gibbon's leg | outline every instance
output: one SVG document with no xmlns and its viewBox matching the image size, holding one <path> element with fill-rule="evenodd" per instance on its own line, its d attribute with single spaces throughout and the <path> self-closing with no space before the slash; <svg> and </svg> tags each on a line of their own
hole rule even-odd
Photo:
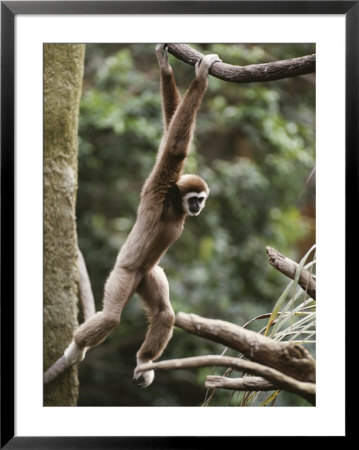
<svg viewBox="0 0 359 450">
<path fill-rule="evenodd" d="M 168 61 L 168 49 L 165 44 L 158 44 L 155 49 L 158 62 L 160 67 L 161 75 L 161 86 L 162 98 L 163 110 L 165 129 L 167 129 L 174 113 L 177 107 L 181 100 L 181 95 L 177 87 L 173 71 Z"/>
<path fill-rule="evenodd" d="M 74 362 L 80 361 L 84 358 L 87 348 L 98 345 L 119 325 L 122 311 L 124 307 L 136 289 L 142 277 L 138 272 L 132 272 L 120 267 L 115 266 L 106 282 L 104 291 L 103 310 L 97 313 L 81 325 L 75 332 L 73 341 L 65 351 L 65 357 Z"/>
<path fill-rule="evenodd" d="M 136 355 L 137 359 L 137 366 L 142 364 L 151 362 L 156 359 L 161 355 L 172 335 L 175 315 L 169 300 L 169 288 L 166 276 L 162 268 L 155 266 L 149 273 L 144 276 L 137 290 L 138 294 L 142 297 L 144 304 L 149 316 L 150 324 L 144 342 Z M 136 368 L 134 374 L 134 380 L 143 379 L 142 386 L 146 387 L 151 384 L 154 378 L 154 371 L 152 370 L 140 373 L 136 373 Z"/>
</svg>

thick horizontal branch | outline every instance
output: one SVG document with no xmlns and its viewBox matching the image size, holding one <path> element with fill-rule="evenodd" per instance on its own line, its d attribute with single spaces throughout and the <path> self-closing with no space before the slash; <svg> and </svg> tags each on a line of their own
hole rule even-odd
<svg viewBox="0 0 359 450">
<path fill-rule="evenodd" d="M 299 381 L 289 376 L 284 374 L 277 370 L 258 363 L 237 358 L 214 355 L 203 356 L 163 361 L 141 365 L 136 370 L 140 371 L 153 370 L 172 370 L 188 368 L 194 368 L 212 366 L 230 367 L 234 369 L 263 377 L 280 388 L 299 395 L 307 399 L 310 403 L 315 404 L 315 384 L 306 382 Z"/>
<path fill-rule="evenodd" d="M 315 360 L 305 348 L 298 344 L 290 342 L 275 341 L 270 338 L 253 331 L 245 329 L 232 323 L 220 320 L 209 319 L 193 314 L 186 314 L 181 312 L 176 315 L 175 325 L 189 332 L 222 344 L 239 351 L 247 357 L 252 360 L 278 370 L 298 380 L 315 382 Z"/>
<path fill-rule="evenodd" d="M 239 83 L 260 82 L 282 79 L 315 72 L 316 59 L 316 55 L 314 54 L 291 59 L 259 64 L 241 66 L 237 66 L 221 62 L 217 62 L 212 65 L 209 71 L 211 75 L 220 79 Z M 204 55 L 186 44 L 168 44 L 168 48 L 170 53 L 177 58 L 186 63 L 194 66 L 198 60 L 202 59 Z"/>
<path fill-rule="evenodd" d="M 267 246 L 266 249 L 267 254 L 269 257 L 269 263 L 279 271 L 290 278 L 294 280 L 297 271 L 299 267 L 297 263 L 287 257 L 271 247 Z M 314 299 L 316 298 L 316 283 L 315 279 L 311 273 L 306 269 L 302 268 L 301 271 L 298 282 L 301 287 Z"/>
<path fill-rule="evenodd" d="M 239 378 L 232 378 L 221 376 L 210 375 L 207 376 L 205 386 L 209 388 L 222 388 L 231 390 L 244 391 L 269 391 L 278 389 L 278 386 L 276 386 L 272 383 L 261 377 L 255 376 L 246 376 Z"/>
</svg>

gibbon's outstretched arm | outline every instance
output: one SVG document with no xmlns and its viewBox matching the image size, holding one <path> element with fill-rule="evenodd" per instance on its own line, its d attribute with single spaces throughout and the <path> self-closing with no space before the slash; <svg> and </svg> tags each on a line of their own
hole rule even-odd
<svg viewBox="0 0 359 450">
<path fill-rule="evenodd" d="M 179 96 L 172 70 L 168 63 L 166 56 L 161 57 L 160 49 L 157 45 L 156 52 L 161 70 L 161 81 L 163 100 L 163 106 L 165 118 L 165 125 L 169 124 L 166 130 L 157 156 L 157 160 L 150 176 L 146 182 L 143 189 L 143 195 L 150 193 L 154 194 L 158 202 L 162 202 L 173 185 L 178 182 L 182 174 L 185 161 L 188 154 L 194 129 L 197 113 L 204 95 L 208 86 L 208 71 L 212 64 L 220 60 L 217 55 L 206 55 L 196 66 L 196 76 L 192 82 L 185 95 L 178 105 Z M 162 46 L 163 56 L 166 55 L 166 50 Z M 173 114 L 174 106 L 178 106 Z"/>
<path fill-rule="evenodd" d="M 164 44 L 158 44 L 156 47 L 156 54 L 157 58 L 160 68 L 160 82 L 162 97 L 162 101 L 164 125 L 166 131 L 177 107 L 181 100 L 181 95 L 177 87 L 173 71 L 169 64 L 168 57 L 168 47 Z"/>
<path fill-rule="evenodd" d="M 120 323 L 122 311 L 132 295 L 136 292 L 140 295 L 148 312 L 150 324 L 143 344 L 137 353 L 137 368 L 140 364 L 151 362 L 160 356 L 172 335 L 174 320 L 174 313 L 170 303 L 168 282 L 163 269 L 157 265 L 172 243 L 180 237 L 186 217 L 198 215 L 203 208 L 210 189 L 201 177 L 194 175 L 182 175 L 183 165 L 189 150 L 197 112 L 208 84 L 207 77 L 209 68 L 218 59 L 218 55 L 207 55 L 196 65 L 196 76 L 182 100 L 176 86 L 172 70 L 168 64 L 167 51 L 162 44 L 155 48 L 161 71 L 161 83 L 165 130 L 154 167 L 143 187 L 135 224 L 117 257 L 115 265 L 105 284 L 102 310 L 91 317 L 76 330 L 73 340 L 65 351 L 65 358 L 74 363 L 83 359 L 87 348 L 100 344 Z M 154 380 L 154 371 L 138 372 L 135 368 L 134 379 L 143 381 L 142 385 L 146 387 Z"/>
</svg>

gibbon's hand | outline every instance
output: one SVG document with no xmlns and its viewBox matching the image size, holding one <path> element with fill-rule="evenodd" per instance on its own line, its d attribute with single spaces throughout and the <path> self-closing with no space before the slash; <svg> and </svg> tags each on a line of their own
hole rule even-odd
<svg viewBox="0 0 359 450">
<path fill-rule="evenodd" d="M 197 61 L 195 68 L 196 76 L 199 77 L 206 77 L 211 66 L 216 62 L 222 62 L 222 60 L 215 54 L 209 54 L 204 56 L 201 60 Z"/>
<path fill-rule="evenodd" d="M 168 53 L 168 48 L 167 44 L 157 44 L 155 50 L 157 59 L 160 67 L 163 72 L 169 73 L 172 71 L 170 64 L 169 66 Z"/>
</svg>

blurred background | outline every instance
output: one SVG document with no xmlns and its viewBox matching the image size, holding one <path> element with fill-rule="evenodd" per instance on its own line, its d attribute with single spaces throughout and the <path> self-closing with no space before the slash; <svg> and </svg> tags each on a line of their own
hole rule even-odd
<svg viewBox="0 0 359 450">
<path fill-rule="evenodd" d="M 188 218 L 181 238 L 170 249 L 161 262 L 169 280 L 171 300 L 175 312 L 195 313 L 206 317 L 227 320 L 242 326 L 250 319 L 271 311 L 288 280 L 268 263 L 265 246 L 269 245 L 298 262 L 315 241 L 315 74 L 271 82 L 240 84 L 222 81 L 210 76 L 209 87 L 198 115 L 196 131 L 191 153 L 186 164 L 185 173 L 199 173 L 212 189 L 205 209 L 199 217 Z M 84 254 L 98 309 L 101 309 L 103 287 L 118 252 L 134 223 L 141 187 L 153 165 L 162 132 L 161 101 L 159 87 L 159 71 L 152 44 L 87 44 L 83 94 L 81 105 L 79 131 L 79 176 L 77 212 L 79 246 Z M 124 310 L 120 327 L 100 346 L 89 351 L 85 360 L 79 367 L 80 389 L 79 406 L 201 406 L 206 399 L 205 376 L 213 372 L 211 368 L 196 369 L 156 373 L 155 382 L 145 390 L 132 383 L 135 355 L 144 338 L 148 323 L 139 298 L 136 294 Z M 313 44 L 189 44 L 203 53 L 217 53 L 224 62 L 236 65 L 262 63 L 316 53 Z M 208 354 L 221 354 L 223 347 L 175 328 L 173 337 L 161 359 L 178 358 Z M 185 91 L 194 75 L 194 68 L 169 55 L 181 93 Z M 209 403 L 210 406 L 237 405 L 240 401 L 228 391 L 217 391 Z M 294 395 L 281 393 L 275 405 L 307 405 L 305 401 Z M 256 321 L 251 328 L 257 330 L 265 324 Z M 224 369 L 216 369 L 213 373 L 222 374 Z"/>
</svg>

